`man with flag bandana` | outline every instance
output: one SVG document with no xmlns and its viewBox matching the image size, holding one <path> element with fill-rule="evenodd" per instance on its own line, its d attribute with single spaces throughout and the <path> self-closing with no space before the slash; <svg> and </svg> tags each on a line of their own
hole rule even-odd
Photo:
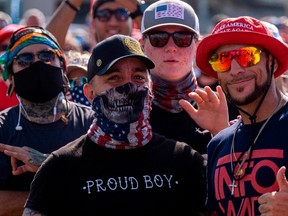
<svg viewBox="0 0 288 216">
<path fill-rule="evenodd" d="M 152 132 L 149 119 L 153 97 L 149 70 L 154 67 L 154 63 L 143 54 L 139 42 L 131 37 L 122 35 L 114 35 L 98 43 L 94 49 L 88 63 L 88 83 L 84 87 L 85 94 L 91 103 L 95 114 L 95 118 L 87 134 L 52 153 L 38 171 L 31 186 L 31 191 L 25 206 L 24 215 L 96 215 L 100 212 L 105 212 L 105 215 L 151 215 L 158 213 L 165 215 L 170 215 L 174 213 L 178 215 L 198 215 L 204 206 L 205 196 L 205 160 L 201 155 L 185 143 L 172 140 Z M 109 51 L 113 48 L 113 52 Z"/>
</svg>

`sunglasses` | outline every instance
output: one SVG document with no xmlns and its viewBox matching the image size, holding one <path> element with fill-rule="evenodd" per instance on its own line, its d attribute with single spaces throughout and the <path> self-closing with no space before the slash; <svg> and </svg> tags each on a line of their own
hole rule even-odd
<svg viewBox="0 0 288 216">
<path fill-rule="evenodd" d="M 45 63 L 54 61 L 55 57 L 56 54 L 57 56 L 57 51 L 55 50 L 42 50 L 42 51 L 35 53 L 27 52 L 16 55 L 14 58 L 18 65 L 22 67 L 26 67 L 31 65 L 35 60 L 35 56 L 37 56 L 40 61 L 45 62 Z"/>
<path fill-rule="evenodd" d="M 235 59 L 237 63 L 243 67 L 248 67 L 253 66 L 260 62 L 260 56 L 262 52 L 263 51 L 255 47 L 245 47 L 235 50 L 234 50 L 212 54 L 211 58 L 210 58 L 209 62 L 215 72 L 224 72 L 228 71 L 231 67 L 231 63 L 233 59 Z"/>
<path fill-rule="evenodd" d="M 163 31 L 159 31 L 155 32 L 147 33 L 148 36 L 151 44 L 154 47 L 163 47 L 168 43 L 170 36 L 172 36 L 174 43 L 179 47 L 187 47 L 191 45 L 193 38 L 197 38 L 196 34 L 191 32 L 186 31 L 182 31 L 171 33 L 170 33 Z"/>
<path fill-rule="evenodd" d="M 100 22 L 107 22 L 111 19 L 112 15 L 116 15 L 115 16 L 118 21 L 120 21 L 124 22 L 128 20 L 129 16 L 130 13 L 125 9 L 124 8 L 120 8 L 118 9 L 113 10 L 109 9 L 105 9 L 99 10 L 96 12 L 95 13 L 94 18 L 98 18 Z"/>
<path fill-rule="evenodd" d="M 72 88 L 76 86 L 81 86 L 87 83 L 88 83 L 88 78 L 83 76 L 82 76 L 80 77 L 79 77 L 69 80 L 70 86 Z"/>
</svg>

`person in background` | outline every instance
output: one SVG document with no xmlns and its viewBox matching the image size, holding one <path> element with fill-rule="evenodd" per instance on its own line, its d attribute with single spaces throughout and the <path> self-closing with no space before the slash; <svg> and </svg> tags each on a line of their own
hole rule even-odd
<svg viewBox="0 0 288 216">
<path fill-rule="evenodd" d="M 149 122 L 149 115 L 153 98 L 151 80 L 149 70 L 154 67 L 154 63 L 142 53 L 140 44 L 137 40 L 129 36 L 117 34 L 106 39 L 97 44 L 93 51 L 88 64 L 88 84 L 84 85 L 85 94 L 91 103 L 95 114 L 95 118 L 87 134 L 61 148 L 53 152 L 41 166 L 32 182 L 30 195 L 25 205 L 24 215 L 95 215 L 100 212 L 105 212 L 105 215 L 152 215 L 158 212 L 164 215 L 199 215 L 199 211 L 203 210 L 205 198 L 205 159 L 187 144 L 169 139 L 152 132 Z"/>
<path fill-rule="evenodd" d="M 92 0 L 90 14 L 91 12 L 91 36 L 94 40 L 94 45 L 90 45 L 92 49 L 95 45 L 95 43 L 99 42 L 108 37 L 115 34 L 122 34 L 137 37 L 135 38 L 140 38 L 141 36 L 140 32 L 134 29 L 135 25 L 139 28 L 141 23 L 142 16 L 142 12 L 140 4 L 138 0 Z M 67 34 L 69 27 L 73 20 L 76 14 L 80 9 L 83 0 L 67 0 L 62 2 L 51 18 L 46 26 L 46 29 L 53 33 L 58 40 L 61 47 L 64 43 L 66 34 Z"/>
<path fill-rule="evenodd" d="M 12 21 L 12 17 L 10 15 L 3 11 L 0 11 L 0 29 L 1 29 L 6 26 L 13 23 Z"/>
<path fill-rule="evenodd" d="M 276 79 L 276 84 L 280 91 L 287 95 L 288 93 L 288 82 L 287 78 L 288 70 L 287 70 Z M 273 24 L 269 22 L 261 20 L 261 22 L 265 25 L 266 25 L 273 35 L 273 36 L 279 40 L 283 43 L 285 43 L 281 35 L 280 34 L 279 30 L 276 25 Z"/>
<path fill-rule="evenodd" d="M 40 26 L 44 28 L 46 24 L 46 18 L 44 14 L 40 9 L 34 8 L 30 8 L 24 13 L 22 18 L 19 23 L 20 24 L 26 26 Z"/>
<path fill-rule="evenodd" d="M 79 52 L 71 50 L 70 51 L 66 53 L 67 61 L 68 59 L 67 70 L 67 76 L 70 84 L 70 88 L 67 93 L 66 95 L 68 99 L 75 102 L 75 103 L 79 103 L 87 106 L 91 106 L 90 102 L 88 100 L 84 94 L 84 88 L 83 90 L 84 85 L 88 82 L 87 73 L 87 66 L 90 55 L 90 53 L 88 52 Z"/>
<path fill-rule="evenodd" d="M 195 118 L 191 119 L 186 111 L 182 109 L 179 103 L 179 99 L 187 99 L 192 104 L 197 104 L 189 98 L 188 93 L 193 92 L 198 87 L 193 65 L 195 58 L 195 52 L 199 35 L 199 22 L 198 17 L 192 7 L 184 1 L 174 0 L 162 0 L 154 2 L 145 10 L 143 15 L 141 32 L 143 37 L 141 41 L 144 53 L 155 62 L 155 68 L 151 69 L 151 75 L 153 83 L 153 88 L 154 98 L 150 117 L 150 121 L 153 131 L 173 139 L 186 142 L 203 155 L 207 152 L 207 145 L 211 138 L 211 134 L 217 133 L 221 129 L 229 124 L 226 120 L 226 112 L 219 112 L 220 118 L 224 123 L 215 124 L 213 118 L 209 119 L 205 119 L 206 113 L 199 112 Z M 205 129 L 209 128 L 210 132 Z"/>
<path fill-rule="evenodd" d="M 69 84 L 66 75 L 66 62 L 63 51 L 52 34 L 40 27 L 22 27 L 13 33 L 6 51 L 0 58 L 0 63 L 4 65 L 3 79 L 10 81 L 8 94 L 10 95 L 15 92 L 19 101 L 19 105 L 3 110 L 0 114 L 0 198 L 1 207 L 0 210 L 0 215 L 13 215 L 12 211 L 19 211 L 23 212 L 23 206 L 30 189 L 30 185 L 35 173 L 41 164 L 51 152 L 61 147 L 70 141 L 79 137 L 87 132 L 92 121 L 94 112 L 90 108 L 68 101 L 65 97 L 66 92 L 69 88 Z"/>
<path fill-rule="evenodd" d="M 12 106 L 14 106 L 18 104 L 18 100 L 15 93 L 14 93 L 9 97 L 6 95 L 8 90 L 9 82 L 8 80 L 4 81 L 2 77 L 3 67 L 0 66 L 0 111 Z M 3 27 L 0 31 L 0 55 L 2 55 L 6 50 L 9 44 L 10 38 L 14 32 L 23 26 L 18 24 L 8 24 L 7 26 Z"/>
<path fill-rule="evenodd" d="M 258 199 L 262 194 L 282 189 L 285 169 L 281 169 L 277 178 L 277 171 L 283 166 L 287 167 L 287 154 L 288 148 L 287 144 L 288 108 L 287 97 L 276 87 L 276 79 L 288 69 L 288 47 L 278 39 L 274 37 L 270 30 L 261 21 L 250 16 L 242 16 L 224 19 L 215 26 L 211 34 L 206 36 L 198 45 L 196 55 L 196 65 L 204 72 L 218 79 L 220 86 L 216 87 L 219 95 L 224 92 L 228 99 L 237 106 L 241 116 L 237 122 L 221 131 L 208 143 L 208 163 L 207 170 L 208 194 L 206 207 L 216 212 L 220 215 L 261 215 L 273 215 L 275 209 L 269 206 L 269 199 L 260 199 L 263 206 L 259 208 Z M 181 100 L 181 106 L 193 116 L 195 111 L 188 101 Z M 205 97 L 192 92 L 191 97 L 196 97 L 199 104 L 211 103 Z M 286 200 L 285 206 L 286 210 L 288 205 Z"/>
</svg>

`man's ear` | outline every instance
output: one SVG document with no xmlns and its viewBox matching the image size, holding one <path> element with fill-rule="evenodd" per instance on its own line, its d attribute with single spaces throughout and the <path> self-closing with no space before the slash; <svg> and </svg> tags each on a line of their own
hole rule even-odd
<svg viewBox="0 0 288 216">
<path fill-rule="evenodd" d="M 88 83 L 86 83 L 86 85 L 85 83 L 83 87 L 84 93 L 84 94 L 89 102 L 90 102 L 91 105 L 95 97 L 94 91 L 92 85 Z"/>
<path fill-rule="evenodd" d="M 272 57 L 272 61 L 274 61 L 274 69 L 273 73 L 275 73 L 276 69 L 277 70 L 279 66 L 277 59 L 273 58 Z"/>
</svg>

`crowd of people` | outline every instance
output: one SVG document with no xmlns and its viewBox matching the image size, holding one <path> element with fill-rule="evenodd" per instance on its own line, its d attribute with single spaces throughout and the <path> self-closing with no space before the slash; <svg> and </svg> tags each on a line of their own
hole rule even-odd
<svg viewBox="0 0 288 216">
<path fill-rule="evenodd" d="M 285 172 L 288 165 L 285 133 L 288 116 L 286 82 L 288 70 L 288 41 L 281 26 L 270 17 L 256 18 L 252 16 L 230 17 L 226 15 L 216 16 L 210 33 L 201 36 L 198 16 L 192 6 L 181 0 L 157 0 L 142 10 L 139 0 L 91 0 L 91 9 L 87 15 L 91 23 L 89 31 L 76 30 L 72 35 L 69 29 L 84 0 L 64 0 L 47 22 L 39 10 L 29 10 L 17 25 L 7 18 L 0 30 L 0 60 L 1 68 L 0 91 L 0 215 L 91 215 L 103 210 L 109 215 L 146 215 L 158 212 L 165 214 L 192 215 L 287 215 L 288 185 Z"/>
</svg>

